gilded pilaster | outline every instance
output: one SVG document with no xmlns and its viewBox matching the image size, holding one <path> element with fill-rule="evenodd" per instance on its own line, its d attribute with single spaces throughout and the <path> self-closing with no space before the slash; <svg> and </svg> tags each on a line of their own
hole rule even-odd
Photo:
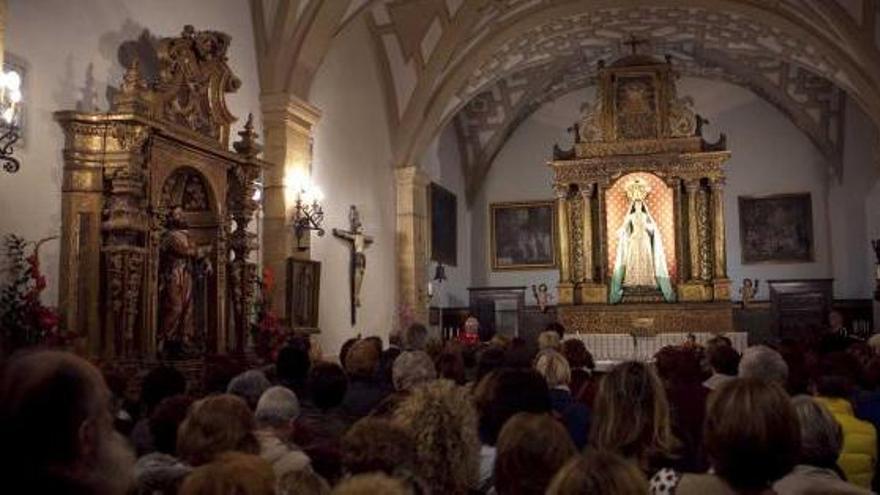
<svg viewBox="0 0 880 495">
<path fill-rule="evenodd" d="M 265 138 L 264 160 L 273 165 L 264 172 L 264 200 L 262 243 L 263 267 L 271 270 L 277 282 L 276 289 L 272 295 L 272 307 L 281 320 L 286 322 L 286 285 L 287 262 L 288 257 L 309 258 L 308 239 L 304 237 L 299 250 L 292 230 L 293 198 L 285 188 L 285 177 L 298 170 L 310 176 L 312 132 L 320 117 L 320 110 L 290 94 L 280 93 L 260 96 Z"/>
</svg>

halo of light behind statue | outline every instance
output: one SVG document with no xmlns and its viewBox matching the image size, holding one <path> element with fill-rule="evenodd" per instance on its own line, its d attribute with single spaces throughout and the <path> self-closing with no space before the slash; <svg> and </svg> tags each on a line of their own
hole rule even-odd
<svg viewBox="0 0 880 495">
<path fill-rule="evenodd" d="M 625 182 L 623 186 L 628 202 L 625 215 L 616 232 L 617 240 L 617 250 L 614 260 L 611 288 L 611 303 L 620 302 L 624 295 L 624 288 L 639 291 L 659 291 L 667 302 L 675 300 L 675 293 L 671 285 L 669 271 L 660 228 L 649 210 L 647 200 L 652 191 L 650 184 L 639 176 L 630 179 L 622 178 Z"/>
</svg>

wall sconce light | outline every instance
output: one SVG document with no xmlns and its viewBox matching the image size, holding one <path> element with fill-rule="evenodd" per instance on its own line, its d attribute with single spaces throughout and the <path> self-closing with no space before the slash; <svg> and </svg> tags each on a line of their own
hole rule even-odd
<svg viewBox="0 0 880 495">
<path fill-rule="evenodd" d="M 20 168 L 20 161 L 13 156 L 13 145 L 21 138 L 20 125 L 20 109 L 22 100 L 21 85 L 21 77 L 18 72 L 11 70 L 6 72 L 0 71 L 0 161 L 4 170 L 9 173 L 16 173 Z"/>
<path fill-rule="evenodd" d="M 323 211 L 320 203 L 323 199 L 323 195 L 319 188 L 313 184 L 307 175 L 300 170 L 296 170 L 287 177 L 286 186 L 289 197 L 294 201 L 293 229 L 297 240 L 297 249 L 301 251 L 309 249 L 301 245 L 302 238 L 310 231 L 316 231 L 318 236 L 322 236 L 326 233 L 322 226 L 324 217 Z"/>
</svg>

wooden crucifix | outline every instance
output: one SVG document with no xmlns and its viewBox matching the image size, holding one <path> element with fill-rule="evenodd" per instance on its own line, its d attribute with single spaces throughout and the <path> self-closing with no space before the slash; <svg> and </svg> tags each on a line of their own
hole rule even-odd
<svg viewBox="0 0 880 495">
<path fill-rule="evenodd" d="M 355 205 L 351 205 L 349 212 L 350 230 L 332 229 L 333 236 L 348 242 L 351 251 L 350 264 L 350 291 L 351 313 L 351 324 L 355 326 L 357 309 L 361 306 L 360 293 L 366 269 L 366 261 L 365 250 L 374 242 L 372 237 L 364 234 L 360 216 Z"/>
</svg>

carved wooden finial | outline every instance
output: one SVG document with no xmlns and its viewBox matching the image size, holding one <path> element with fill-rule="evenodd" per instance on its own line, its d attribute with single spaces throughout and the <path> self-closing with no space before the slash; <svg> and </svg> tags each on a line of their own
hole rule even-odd
<svg viewBox="0 0 880 495">
<path fill-rule="evenodd" d="M 140 61 L 135 57 L 124 73 L 122 82 L 119 87 L 119 91 L 113 96 L 112 107 L 115 111 L 126 112 L 138 112 L 145 111 L 149 90 L 148 86 L 140 71 Z"/>
<path fill-rule="evenodd" d="M 247 120 L 242 131 L 239 132 L 240 140 L 233 142 L 233 148 L 240 154 L 250 157 L 257 155 L 262 149 L 256 140 L 258 136 L 254 130 L 253 119 L 253 114 L 249 112 Z"/>
<path fill-rule="evenodd" d="M 120 87 L 121 91 L 126 94 L 133 94 L 147 89 L 147 85 L 141 74 L 140 67 L 140 62 L 138 58 L 134 57 L 131 63 L 126 70 L 123 76 L 123 81 Z"/>
</svg>

